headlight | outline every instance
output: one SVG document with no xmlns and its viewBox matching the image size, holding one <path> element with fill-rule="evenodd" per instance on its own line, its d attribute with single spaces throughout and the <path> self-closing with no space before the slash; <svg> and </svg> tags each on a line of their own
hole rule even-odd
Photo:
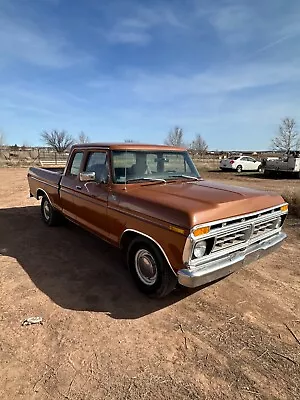
<svg viewBox="0 0 300 400">
<path fill-rule="evenodd" d="M 207 246 L 206 241 L 203 240 L 196 243 L 194 247 L 193 254 L 195 258 L 199 258 L 203 256 L 205 254 Z"/>
</svg>

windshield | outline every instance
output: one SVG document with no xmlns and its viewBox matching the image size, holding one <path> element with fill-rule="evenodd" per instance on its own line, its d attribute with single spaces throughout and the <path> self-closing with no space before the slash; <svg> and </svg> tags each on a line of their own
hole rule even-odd
<svg viewBox="0 0 300 400">
<path fill-rule="evenodd" d="M 178 179 L 201 178 L 191 159 L 187 152 L 161 151 L 125 151 L 112 151 L 112 162 L 114 175 L 113 179 L 115 183 L 133 182 L 138 180 L 157 181 L 164 181 Z"/>
</svg>

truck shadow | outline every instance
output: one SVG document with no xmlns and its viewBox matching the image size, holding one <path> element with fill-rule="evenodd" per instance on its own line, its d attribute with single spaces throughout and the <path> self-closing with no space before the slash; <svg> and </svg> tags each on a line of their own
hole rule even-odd
<svg viewBox="0 0 300 400">
<path fill-rule="evenodd" d="M 0 254 L 15 258 L 31 279 L 36 286 L 58 305 L 66 309 L 104 312 L 116 319 L 135 319 L 164 308 L 181 300 L 195 291 L 193 290 L 176 290 L 165 299 L 155 300 L 149 299 L 137 291 L 128 272 L 124 266 L 121 252 L 80 228 L 70 223 L 60 227 L 47 228 L 41 220 L 39 207 L 31 206 L 4 209 L 0 209 Z"/>
</svg>

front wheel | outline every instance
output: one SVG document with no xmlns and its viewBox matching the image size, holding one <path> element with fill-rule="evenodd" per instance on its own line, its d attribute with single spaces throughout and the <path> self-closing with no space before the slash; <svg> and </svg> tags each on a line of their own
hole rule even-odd
<svg viewBox="0 0 300 400">
<path fill-rule="evenodd" d="M 128 266 L 135 283 L 140 291 L 148 295 L 149 297 L 160 298 L 167 296 L 176 286 L 177 282 L 177 277 L 173 272 L 159 249 L 148 240 L 137 238 L 130 244 L 127 254 L 127 260 Z"/>
<path fill-rule="evenodd" d="M 53 208 L 47 196 L 43 196 L 41 203 L 41 212 L 42 220 L 49 226 L 53 226 L 58 225 L 61 221 L 62 217 L 60 213 Z"/>
</svg>

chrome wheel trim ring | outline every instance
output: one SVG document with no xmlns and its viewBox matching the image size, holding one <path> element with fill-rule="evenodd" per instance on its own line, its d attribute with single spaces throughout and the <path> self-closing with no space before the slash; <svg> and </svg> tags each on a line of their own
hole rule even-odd
<svg viewBox="0 0 300 400">
<path fill-rule="evenodd" d="M 152 286 L 157 280 L 158 275 L 157 266 L 155 261 L 152 255 L 148 250 L 144 249 L 140 249 L 136 252 L 135 257 L 135 269 L 138 276 L 142 283 L 148 286 Z"/>
<path fill-rule="evenodd" d="M 46 221 L 49 221 L 50 217 L 50 204 L 48 200 L 46 200 L 48 199 L 44 200 L 43 207 L 43 214 Z"/>
</svg>

